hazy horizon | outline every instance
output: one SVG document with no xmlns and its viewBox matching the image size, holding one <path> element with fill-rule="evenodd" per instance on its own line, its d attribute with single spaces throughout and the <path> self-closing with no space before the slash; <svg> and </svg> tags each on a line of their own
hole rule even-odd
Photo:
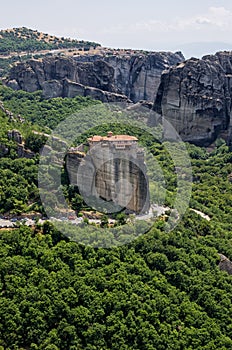
<svg viewBox="0 0 232 350">
<path fill-rule="evenodd" d="M 192 55 L 199 56 L 221 50 L 232 50 L 232 3 L 227 0 L 223 1 L 196 0 L 188 5 L 182 0 L 158 2 L 159 1 L 144 0 L 142 4 L 129 0 L 125 3 L 121 0 L 116 3 L 110 3 L 105 0 L 100 0 L 96 3 L 90 4 L 86 2 L 68 0 L 64 3 L 60 0 L 50 2 L 43 0 L 32 5 L 28 0 L 22 0 L 19 4 L 16 0 L 2 3 L 0 18 L 0 29 L 4 29 L 23 26 L 54 35 L 99 42 L 103 47 L 139 49 L 155 51 L 162 50 L 169 51 L 181 50 L 187 57 Z"/>
</svg>

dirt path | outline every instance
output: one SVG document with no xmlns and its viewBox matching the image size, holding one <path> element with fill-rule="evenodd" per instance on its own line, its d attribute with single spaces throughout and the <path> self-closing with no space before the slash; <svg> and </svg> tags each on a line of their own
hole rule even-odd
<svg viewBox="0 0 232 350">
<path fill-rule="evenodd" d="M 190 209 L 190 210 L 201 216 L 203 218 L 207 220 L 208 221 L 212 220 L 211 219 L 208 215 L 198 210 L 191 208 Z"/>
</svg>

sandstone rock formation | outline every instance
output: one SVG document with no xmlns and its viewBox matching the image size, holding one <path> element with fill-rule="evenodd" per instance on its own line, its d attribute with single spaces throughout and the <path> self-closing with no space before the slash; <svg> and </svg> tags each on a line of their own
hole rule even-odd
<svg viewBox="0 0 232 350">
<path fill-rule="evenodd" d="M 68 152 L 66 159 L 66 166 L 71 184 L 78 186 L 80 192 L 87 203 L 96 209 L 106 208 L 107 212 L 117 212 L 125 208 L 130 211 L 138 213 L 148 212 L 149 208 L 149 188 L 143 151 L 137 146 L 137 142 L 132 142 L 129 135 L 126 141 L 126 135 L 116 135 L 119 137 L 115 141 L 104 139 L 101 141 L 98 135 L 99 141 L 93 146 L 90 145 L 89 153 L 85 154 L 77 150 L 73 149 Z"/>
<path fill-rule="evenodd" d="M 184 141 L 192 142 L 198 145 L 207 145 L 212 143 L 218 135 L 225 137 L 230 143 L 231 125 L 232 73 L 232 52 L 220 52 L 215 55 L 206 56 L 201 59 L 192 58 L 173 67 L 162 73 L 161 81 L 155 101 L 154 106 L 154 110 L 171 122 Z"/>
<path fill-rule="evenodd" d="M 143 100 L 153 101 L 156 95 L 159 84 L 162 71 L 184 60 L 184 57 L 181 52 L 174 53 L 168 52 L 152 52 L 154 53 L 141 54 L 143 53 L 130 55 L 129 54 L 121 55 L 111 55 L 102 57 L 101 59 L 113 68 L 114 76 L 114 86 L 116 87 L 117 91 L 125 95 L 134 102 L 137 102 Z M 101 58 L 98 56 L 81 56 L 75 59 L 84 62 L 95 62 Z"/>
<path fill-rule="evenodd" d="M 48 98 L 52 97 L 63 96 L 73 97 L 77 95 L 90 96 L 105 102 L 115 102 L 132 101 L 136 103 L 142 100 L 148 102 L 147 107 L 151 107 L 149 102 L 153 101 L 154 118 L 149 119 L 149 125 L 153 126 L 164 117 L 173 125 L 183 140 L 202 146 L 206 146 L 212 143 L 218 136 L 224 138 L 230 145 L 232 141 L 231 112 L 232 104 L 232 52 L 220 52 L 214 55 L 205 56 L 201 59 L 192 58 L 185 61 L 181 53 L 166 53 L 161 53 L 110 55 L 87 55 L 70 58 L 60 57 L 52 57 L 41 60 L 31 60 L 25 63 L 20 63 L 13 67 L 6 83 L 16 89 L 23 89 L 27 91 L 43 90 L 44 96 Z M 138 103 L 135 107 L 131 104 L 131 109 L 138 107 Z"/>
<path fill-rule="evenodd" d="M 131 100 L 134 102 L 141 100 L 146 100 L 153 101 L 155 97 L 160 81 L 160 77 L 163 70 L 184 60 L 182 53 L 158 52 L 154 53 L 144 54 L 123 55 L 119 56 L 114 55 L 106 56 L 102 55 L 90 56 L 86 55 L 80 58 L 52 57 L 37 60 L 33 59 L 27 62 L 19 63 L 12 68 L 6 84 L 16 90 L 21 89 L 31 92 L 38 90 L 43 90 L 44 96 L 48 98 L 61 96 L 61 97 L 81 95 L 96 98 L 104 102 L 110 102 Z"/>
</svg>

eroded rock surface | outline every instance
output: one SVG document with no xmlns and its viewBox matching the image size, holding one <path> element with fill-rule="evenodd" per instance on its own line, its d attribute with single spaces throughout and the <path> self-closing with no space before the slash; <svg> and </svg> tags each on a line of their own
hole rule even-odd
<svg viewBox="0 0 232 350">
<path fill-rule="evenodd" d="M 183 140 L 202 146 L 208 146 L 218 137 L 223 137 L 230 145 L 232 141 L 232 127 L 231 123 L 232 103 L 232 52 L 219 52 L 214 55 L 208 55 L 200 59 L 192 58 L 185 61 L 181 53 L 161 53 L 146 53 L 115 55 L 86 55 L 72 58 L 62 57 L 52 57 L 20 63 L 13 67 L 6 84 L 17 89 L 23 89 L 27 91 L 42 89 L 46 98 L 62 96 L 62 97 L 87 96 L 106 102 L 132 102 L 137 103 L 141 101 L 154 102 L 153 108 L 157 121 L 163 115 L 174 127 Z M 156 121 L 149 120 L 149 125 L 154 126 Z"/>
<path fill-rule="evenodd" d="M 232 88 L 232 52 L 220 52 L 215 55 L 206 56 L 201 59 L 192 58 L 173 67 L 162 73 L 161 81 L 155 101 L 154 106 L 154 110 L 171 122 L 184 141 L 189 141 L 201 146 L 209 144 L 215 140 L 217 136 L 221 134 L 230 143 L 231 125 L 231 110 Z"/>
<path fill-rule="evenodd" d="M 117 212 L 125 208 L 132 212 L 143 213 L 149 211 L 149 187 L 145 164 L 143 151 L 138 147 L 136 143 L 131 145 L 126 145 L 124 149 L 122 142 L 119 147 L 111 142 L 110 144 L 104 141 L 91 148 L 87 154 L 74 149 L 70 150 L 66 157 L 66 166 L 71 184 L 79 187 L 80 192 L 87 203 L 99 210 L 101 206 L 107 209 L 108 212 Z"/>
<path fill-rule="evenodd" d="M 48 98 L 61 96 L 61 97 L 81 95 L 96 98 L 104 102 L 112 102 L 126 100 L 130 100 L 134 102 L 141 100 L 145 100 L 154 101 L 155 96 L 159 85 L 162 71 L 167 68 L 184 60 L 183 56 L 180 52 L 176 53 L 166 52 L 153 52 L 155 53 L 124 55 L 118 56 L 114 55 L 106 56 L 102 55 L 90 56 L 87 55 L 80 58 L 52 57 L 37 60 L 33 59 L 26 62 L 18 63 L 13 67 L 7 80 L 6 84 L 16 90 L 21 89 L 31 92 L 38 90 L 43 90 L 44 96 Z"/>
</svg>

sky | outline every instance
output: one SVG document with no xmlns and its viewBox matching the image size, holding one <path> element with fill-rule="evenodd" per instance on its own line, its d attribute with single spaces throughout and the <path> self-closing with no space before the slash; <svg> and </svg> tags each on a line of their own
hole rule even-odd
<svg viewBox="0 0 232 350">
<path fill-rule="evenodd" d="M 232 49 L 232 0 L 223 1 L 213 0 L 195 0 L 191 1 L 177 0 L 168 1 L 162 0 L 115 0 L 101 0 L 95 1 L 85 0 L 41 0 L 37 1 L 27 0 L 9 0 L 2 2 L 0 16 L 0 29 L 24 26 L 51 34 L 68 37 L 99 42 L 103 46 L 118 48 L 129 48 L 149 50 L 184 50 L 189 56 L 191 50 L 197 54 L 199 48 L 207 53 L 211 50 L 224 49 Z"/>
</svg>

